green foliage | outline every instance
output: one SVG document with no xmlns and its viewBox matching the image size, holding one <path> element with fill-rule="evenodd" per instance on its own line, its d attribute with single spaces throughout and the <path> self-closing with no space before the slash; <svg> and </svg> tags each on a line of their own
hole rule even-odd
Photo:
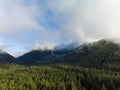
<svg viewBox="0 0 120 90">
<path fill-rule="evenodd" d="M 101 90 L 107 90 L 105 86 L 104 85 L 103 83 Z"/>
<path fill-rule="evenodd" d="M 120 73 L 119 71 L 109 70 L 86 68 L 81 67 L 77 66 L 61 65 L 55 65 L 37 66 L 30 66 L 12 65 L 1 65 L 0 68 L 0 90 L 120 90 Z"/>
</svg>

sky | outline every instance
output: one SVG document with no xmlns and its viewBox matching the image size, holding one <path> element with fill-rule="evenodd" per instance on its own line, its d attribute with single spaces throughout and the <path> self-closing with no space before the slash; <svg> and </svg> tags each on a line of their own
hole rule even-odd
<svg viewBox="0 0 120 90">
<path fill-rule="evenodd" d="M 95 40 L 106 39 L 120 39 L 120 1 L 118 0 L 0 0 L 0 49 L 1 49 L 8 52 L 9 53 L 14 56 L 18 56 L 23 54 L 33 49 L 37 49 L 46 47 L 48 48 L 52 48 L 55 46 L 63 43 L 66 44 L 74 42 L 78 42 L 81 44 L 86 42 L 97 41 Z"/>
</svg>

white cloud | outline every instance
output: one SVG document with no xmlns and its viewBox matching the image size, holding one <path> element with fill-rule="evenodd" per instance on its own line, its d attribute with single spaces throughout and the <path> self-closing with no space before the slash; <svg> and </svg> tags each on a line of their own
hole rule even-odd
<svg viewBox="0 0 120 90">
<path fill-rule="evenodd" d="M 18 32 L 26 30 L 38 30 L 40 34 L 40 36 L 35 35 L 37 36 L 36 40 L 32 43 L 28 44 L 33 44 L 33 48 L 36 47 L 44 47 L 49 46 L 47 47 L 52 48 L 55 44 L 56 43 L 61 42 L 65 43 L 73 41 L 78 41 L 82 43 L 85 42 L 92 41 L 105 38 L 120 38 L 120 34 L 119 36 L 120 30 L 120 1 L 118 0 L 44 0 L 44 2 L 39 0 L 9 0 L 11 1 L 5 0 L 0 0 L 0 34 L 3 33 L 16 33 L 20 34 Z M 46 20 L 49 20 L 55 23 L 59 26 L 56 30 L 50 30 L 50 28 L 46 28 L 46 26 L 40 23 L 44 23 L 48 24 L 50 23 Z M 52 17 L 45 17 L 47 11 L 51 11 L 52 13 Z M 16 40 L 19 35 L 15 34 L 17 35 L 13 36 Z M 29 35 L 27 36 L 31 38 L 30 39 L 34 38 Z M 28 34 L 30 33 L 25 33 Z"/>
<path fill-rule="evenodd" d="M 53 49 L 53 45 L 54 47 L 53 43 L 47 42 L 43 42 L 45 41 L 41 42 L 36 42 L 33 49 L 37 50 L 38 49 L 43 49 L 41 50 L 48 49 Z"/>
<path fill-rule="evenodd" d="M 38 6 L 33 3 L 31 2 L 33 1 L 28 2 L 29 4 L 30 5 L 26 6 L 23 4 L 24 0 L 21 0 L 21 2 L 18 0 L 10 0 L 12 1 L 4 0 L 0 0 L 0 32 L 10 33 L 12 32 L 16 32 L 20 30 L 24 30 L 22 29 L 27 30 L 36 29 L 40 30 L 41 29 L 42 31 L 43 27 L 40 25 L 39 25 L 35 19 L 36 15 L 38 15 L 38 13 L 40 18 L 40 14 L 40 13 L 37 12 L 41 9 Z"/>
<path fill-rule="evenodd" d="M 56 20 L 62 19 L 63 18 L 63 20 L 58 21 L 62 26 L 62 28 L 66 31 L 66 35 L 67 33 L 69 39 L 77 39 L 81 41 L 87 41 L 99 39 L 106 38 L 120 38 L 120 34 L 119 36 L 120 30 L 120 1 L 118 0 L 82 0 L 59 0 L 61 1 L 55 0 L 51 0 L 54 2 L 48 1 L 48 4 L 50 4 L 50 6 L 55 14 L 56 14 Z M 65 21 L 64 19 L 65 18 L 60 16 L 66 16 L 66 17 Z"/>
</svg>

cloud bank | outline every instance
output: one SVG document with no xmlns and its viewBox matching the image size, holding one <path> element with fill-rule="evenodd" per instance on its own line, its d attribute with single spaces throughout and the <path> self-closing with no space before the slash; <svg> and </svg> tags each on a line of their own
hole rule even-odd
<svg viewBox="0 0 120 90">
<path fill-rule="evenodd" d="M 68 39 L 69 38 L 72 37 L 72 39 L 77 39 L 81 41 L 89 41 L 104 38 L 120 38 L 120 34 L 119 36 L 120 30 L 120 1 L 118 0 L 98 0 L 100 1 L 94 0 L 60 0 L 59 2 L 56 0 L 51 0 L 55 2 L 54 3 L 50 2 L 52 3 L 51 6 L 53 10 L 53 12 L 55 11 L 56 16 L 59 16 L 61 14 L 66 17 L 65 20 L 65 22 L 60 22 L 62 25 L 63 30 L 67 31 L 67 35 L 69 35 Z M 50 3 L 49 1 L 48 4 Z M 62 18 L 61 15 L 60 17 Z"/>
<path fill-rule="evenodd" d="M 119 39 L 120 37 L 119 32 L 120 34 L 120 1 L 118 0 L 58 0 L 10 0 L 12 1 L 4 0 L 0 0 L 0 34 L 2 39 L 0 42 L 1 43 L 5 42 L 6 50 L 12 54 L 13 54 L 13 51 L 17 51 L 17 53 L 24 52 L 30 49 L 41 47 L 52 47 L 55 45 L 62 43 L 69 43 L 75 41 L 82 43 L 86 42 L 93 41 L 105 38 L 106 39 Z M 12 48 L 15 47 L 17 48 Z"/>
</svg>

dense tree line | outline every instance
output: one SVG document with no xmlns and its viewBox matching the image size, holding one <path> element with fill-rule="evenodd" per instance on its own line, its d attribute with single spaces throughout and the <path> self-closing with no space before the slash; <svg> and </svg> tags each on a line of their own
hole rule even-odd
<svg viewBox="0 0 120 90">
<path fill-rule="evenodd" d="M 110 70 L 106 69 L 85 68 L 77 66 L 61 65 L 55 65 L 37 66 L 30 66 L 12 65 L 1 65 L 0 68 L 0 90 L 120 90 L 120 72 L 109 69 Z"/>
</svg>

